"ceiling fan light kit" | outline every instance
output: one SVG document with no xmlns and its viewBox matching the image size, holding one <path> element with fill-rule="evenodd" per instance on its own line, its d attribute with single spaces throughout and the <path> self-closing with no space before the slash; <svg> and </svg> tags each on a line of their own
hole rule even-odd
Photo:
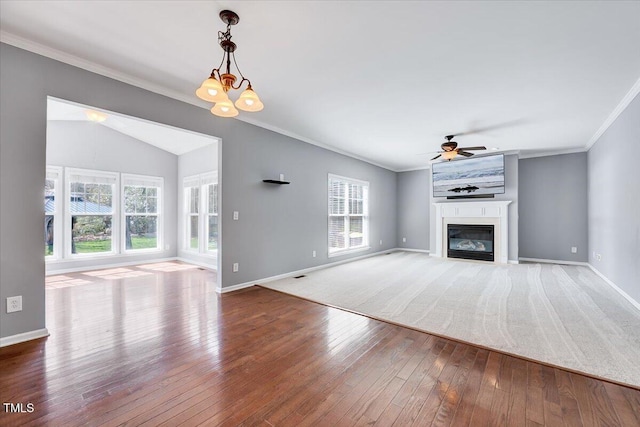
<svg viewBox="0 0 640 427">
<path fill-rule="evenodd" d="M 238 109 L 249 112 L 259 112 L 265 107 L 252 87 L 249 79 L 245 78 L 239 69 L 234 54 L 237 46 L 231 39 L 231 26 L 239 23 L 239 17 L 235 12 L 228 10 L 222 10 L 219 15 L 222 21 L 227 24 L 226 32 L 218 31 L 218 41 L 224 53 L 220 65 L 212 70 L 211 74 L 196 91 L 196 95 L 201 99 L 215 104 L 211 110 L 212 114 L 222 117 L 234 117 L 239 114 Z M 239 90 L 245 82 L 247 82 L 247 87 L 234 104 L 228 95 L 230 89 Z M 231 60 L 241 78 L 240 82 L 236 85 L 237 77 L 231 71 Z"/>
<path fill-rule="evenodd" d="M 458 142 L 452 141 L 455 135 L 448 135 L 444 137 L 447 141 L 441 144 L 442 150 L 438 155 L 431 159 L 432 161 L 437 159 L 441 157 L 445 160 L 449 161 L 460 155 L 467 157 L 473 156 L 474 154 L 467 151 L 476 150 L 486 150 L 487 147 L 481 146 L 458 148 Z"/>
</svg>

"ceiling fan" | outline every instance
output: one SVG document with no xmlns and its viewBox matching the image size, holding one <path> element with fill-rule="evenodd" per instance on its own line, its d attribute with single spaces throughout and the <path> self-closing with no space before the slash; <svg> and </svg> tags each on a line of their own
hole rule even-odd
<svg viewBox="0 0 640 427">
<path fill-rule="evenodd" d="M 430 160 L 435 160 L 441 157 L 446 160 L 449 161 L 456 157 L 457 155 L 461 155 L 466 157 L 470 157 L 474 155 L 474 153 L 467 152 L 467 150 L 486 150 L 486 147 L 482 146 L 468 147 L 461 148 L 457 148 L 458 143 L 452 140 L 456 135 L 448 135 L 444 137 L 447 141 L 441 144 L 442 151 L 437 155 Z"/>
</svg>

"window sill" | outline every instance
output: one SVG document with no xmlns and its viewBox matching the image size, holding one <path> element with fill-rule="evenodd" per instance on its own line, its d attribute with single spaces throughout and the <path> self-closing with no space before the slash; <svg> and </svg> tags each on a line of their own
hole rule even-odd
<svg viewBox="0 0 640 427">
<path fill-rule="evenodd" d="M 342 250 L 331 252 L 329 252 L 328 257 L 329 258 L 352 254 L 366 251 L 370 249 L 370 246 L 362 246 L 360 247 Z"/>
<path fill-rule="evenodd" d="M 76 254 L 60 258 L 51 258 L 45 257 L 45 264 L 53 264 L 51 265 L 97 260 L 102 260 L 111 258 L 128 257 L 133 257 L 139 255 L 158 254 L 164 252 L 159 249 L 145 250 L 141 250 L 137 251 L 130 251 L 119 253 L 112 252 L 96 254 Z"/>
<path fill-rule="evenodd" d="M 128 256 L 132 256 L 141 254 L 156 253 L 162 252 L 163 251 L 159 248 L 147 248 L 143 249 L 138 249 L 126 250 L 121 253 L 121 255 Z"/>
</svg>

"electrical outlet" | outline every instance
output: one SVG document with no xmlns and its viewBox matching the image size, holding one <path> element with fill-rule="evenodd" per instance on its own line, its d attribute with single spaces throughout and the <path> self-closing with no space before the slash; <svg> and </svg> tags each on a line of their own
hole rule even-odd
<svg viewBox="0 0 640 427">
<path fill-rule="evenodd" d="M 602 259 L 602 258 L 601 254 L 597 253 L 599 254 L 596 254 L 596 259 L 597 261 L 601 261 Z"/>
<path fill-rule="evenodd" d="M 236 220 L 236 222 L 239 218 L 239 213 L 238 211 L 234 211 L 233 214 L 233 220 Z"/>
<path fill-rule="evenodd" d="M 22 296 L 15 296 L 13 297 L 8 297 L 6 301 L 7 301 L 7 313 L 22 311 Z"/>
<path fill-rule="evenodd" d="M 405 243 L 406 243 L 406 237 L 403 237 L 402 241 Z"/>
<path fill-rule="evenodd" d="M 316 257 L 316 251 L 314 251 L 316 250 L 312 251 L 312 257 Z"/>
<path fill-rule="evenodd" d="M 571 253 L 575 253 L 573 254 L 577 253 L 577 247 L 573 246 L 575 247 L 571 247 Z"/>
<path fill-rule="evenodd" d="M 239 270 L 239 263 L 233 263 L 232 270 L 234 272 L 238 272 Z"/>
</svg>

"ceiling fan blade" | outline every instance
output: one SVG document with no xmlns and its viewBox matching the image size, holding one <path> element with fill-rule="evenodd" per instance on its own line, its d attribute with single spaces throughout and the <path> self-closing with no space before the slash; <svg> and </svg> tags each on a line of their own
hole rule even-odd
<svg viewBox="0 0 640 427">
<path fill-rule="evenodd" d="M 491 124 L 483 126 L 477 126 L 472 125 L 470 129 L 466 131 L 460 132 L 455 132 L 456 137 L 490 132 L 496 130 L 518 126 L 526 123 L 527 121 L 521 118 L 517 118 L 519 119 L 510 120 Z"/>
<path fill-rule="evenodd" d="M 461 148 L 458 150 L 486 150 L 486 147 L 484 146 L 476 146 L 474 147 L 467 147 Z"/>
<path fill-rule="evenodd" d="M 442 154 L 439 154 L 430 160 L 432 160 L 432 161 L 437 159 L 442 156 L 440 155 Z"/>
<path fill-rule="evenodd" d="M 458 149 L 457 154 L 467 157 L 470 157 L 474 155 L 474 153 L 470 153 L 463 151 L 459 150 Z"/>
</svg>

